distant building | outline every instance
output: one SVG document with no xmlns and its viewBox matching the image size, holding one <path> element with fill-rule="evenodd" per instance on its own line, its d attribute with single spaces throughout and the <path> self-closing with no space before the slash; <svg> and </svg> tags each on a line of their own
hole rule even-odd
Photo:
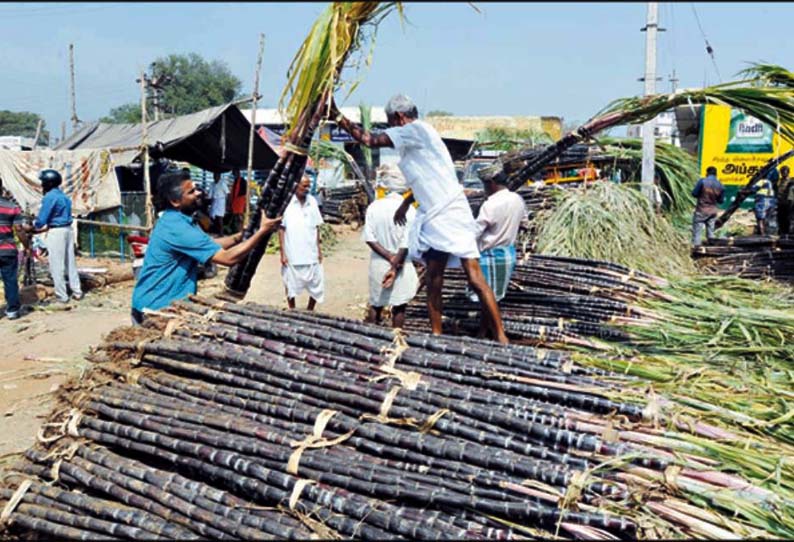
<svg viewBox="0 0 794 542">
<path fill-rule="evenodd" d="M 656 116 L 656 124 L 654 130 L 654 135 L 656 139 L 676 146 L 680 146 L 680 142 L 675 112 L 673 111 L 666 111 Z M 627 137 L 634 138 L 641 138 L 643 125 L 630 125 L 627 130 Z"/>
<path fill-rule="evenodd" d="M 7 136 L 0 136 L 0 148 L 11 150 L 33 150 L 34 138 L 30 137 L 16 136 L 5 135 Z"/>
<path fill-rule="evenodd" d="M 425 121 L 434 126 L 442 137 L 475 140 L 480 132 L 489 129 L 527 130 L 547 133 L 555 142 L 562 137 L 562 118 L 553 116 L 451 116 L 437 116 L 425 117 Z"/>
</svg>

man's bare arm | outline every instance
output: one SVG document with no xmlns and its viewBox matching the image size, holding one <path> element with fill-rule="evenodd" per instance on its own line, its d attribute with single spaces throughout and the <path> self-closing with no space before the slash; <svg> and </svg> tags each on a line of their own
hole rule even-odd
<svg viewBox="0 0 794 542">
<path fill-rule="evenodd" d="M 217 238 L 215 240 L 223 249 L 227 249 L 241 242 L 243 236 L 242 232 L 238 232 L 238 233 L 228 236 Z"/>
<path fill-rule="evenodd" d="M 391 262 L 392 258 L 395 255 L 388 251 L 379 243 L 375 241 L 367 241 L 367 245 L 376 253 L 385 259 Z"/>
<path fill-rule="evenodd" d="M 391 140 L 387 134 L 382 132 L 374 133 L 365 130 L 360 126 L 353 123 L 348 119 L 340 114 L 337 120 L 338 126 L 348 132 L 353 139 L 366 146 L 372 148 L 388 147 L 393 148 L 394 146 Z"/>
</svg>

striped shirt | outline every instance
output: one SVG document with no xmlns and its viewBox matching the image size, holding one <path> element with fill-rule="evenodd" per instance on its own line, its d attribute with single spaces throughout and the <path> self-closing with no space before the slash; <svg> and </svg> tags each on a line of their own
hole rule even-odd
<svg viewBox="0 0 794 542">
<path fill-rule="evenodd" d="M 20 208 L 10 200 L 0 197 L 0 257 L 17 255 L 17 248 L 14 236 L 13 229 L 13 225 L 21 225 L 23 222 L 23 216 Z"/>
</svg>

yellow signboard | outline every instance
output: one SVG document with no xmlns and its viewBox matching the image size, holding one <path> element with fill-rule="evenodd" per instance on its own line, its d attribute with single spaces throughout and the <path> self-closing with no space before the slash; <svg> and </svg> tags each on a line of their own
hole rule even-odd
<svg viewBox="0 0 794 542">
<path fill-rule="evenodd" d="M 738 110 L 722 105 L 706 105 L 703 109 L 700 129 L 699 160 L 701 176 L 705 176 L 707 167 L 714 165 L 717 169 L 717 177 L 726 188 L 745 185 L 749 179 L 770 160 L 792 149 L 792 143 L 778 135 L 773 128 Z M 785 162 L 794 170 L 794 158 Z"/>
</svg>

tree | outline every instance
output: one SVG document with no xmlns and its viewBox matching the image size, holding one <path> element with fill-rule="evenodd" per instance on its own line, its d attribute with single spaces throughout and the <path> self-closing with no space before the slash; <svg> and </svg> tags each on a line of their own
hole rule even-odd
<svg viewBox="0 0 794 542">
<path fill-rule="evenodd" d="M 28 137 L 34 138 L 35 136 L 38 123 L 41 118 L 38 114 L 30 112 L 14 112 L 7 110 L 0 110 L 0 136 L 5 135 Z M 45 123 L 42 123 L 42 130 L 39 139 L 39 143 L 47 144 L 49 141 L 49 131 L 44 129 Z"/>
<path fill-rule="evenodd" d="M 119 124 L 120 123 L 139 123 L 141 120 L 141 108 L 140 104 L 134 103 L 129 103 L 113 108 L 109 113 L 109 115 L 101 118 L 99 122 Z"/>
<path fill-rule="evenodd" d="M 162 80 L 169 75 L 171 80 L 163 84 L 160 99 L 162 117 L 190 114 L 211 107 L 231 102 L 241 95 L 242 83 L 230 70 L 226 63 L 218 60 L 209 61 L 194 52 L 186 55 L 174 54 L 158 58 L 154 62 L 151 77 Z M 136 123 L 141 121 L 140 104 L 129 103 L 114 108 L 100 121 L 115 123 Z M 150 120 L 154 118 L 150 103 L 148 116 Z"/>
<path fill-rule="evenodd" d="M 226 63 L 218 60 L 208 61 L 194 52 L 187 55 L 171 55 L 159 58 L 154 63 L 154 75 L 160 77 L 167 75 L 172 78 L 171 82 L 166 84 L 162 93 L 163 110 L 168 114 L 184 115 L 233 101 L 240 94 L 242 83 L 230 70 Z"/>
<path fill-rule="evenodd" d="M 453 116 L 453 113 L 448 111 L 442 110 L 431 110 L 425 115 L 428 117 L 440 117 Z"/>
</svg>

